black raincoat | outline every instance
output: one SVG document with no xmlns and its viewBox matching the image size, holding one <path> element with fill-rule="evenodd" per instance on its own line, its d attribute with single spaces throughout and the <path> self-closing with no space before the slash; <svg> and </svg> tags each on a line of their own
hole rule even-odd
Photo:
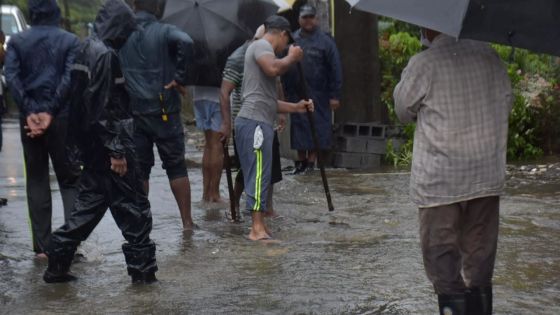
<svg viewBox="0 0 560 315">
<path fill-rule="evenodd" d="M 100 10 L 95 22 L 95 34 L 87 39 L 80 48 L 72 71 L 71 104 L 70 113 L 71 125 L 69 132 L 84 163 L 84 171 L 79 185 L 80 191 L 70 219 L 61 228 L 54 232 L 49 252 L 49 269 L 61 272 L 67 271 L 78 244 L 87 238 L 109 208 L 124 237 L 129 242 L 122 245 L 130 276 L 152 273 L 157 270 L 155 258 L 155 246 L 149 237 L 152 226 L 152 220 L 149 202 L 137 174 L 132 137 L 133 125 L 129 100 L 119 62 L 117 51 L 136 27 L 133 13 L 122 0 L 108 0 Z M 110 157 L 115 158 L 127 158 L 128 170 L 125 176 L 121 177 L 110 170 Z"/>
</svg>

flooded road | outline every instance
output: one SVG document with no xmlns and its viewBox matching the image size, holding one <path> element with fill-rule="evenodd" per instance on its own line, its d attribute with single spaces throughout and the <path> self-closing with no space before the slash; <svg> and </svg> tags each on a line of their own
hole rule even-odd
<svg viewBox="0 0 560 315">
<path fill-rule="evenodd" d="M 46 285 L 41 279 L 46 263 L 33 260 L 25 197 L 22 156 L 17 123 L 10 121 L 4 124 L 4 148 L 0 155 L 0 196 L 7 196 L 10 204 L 0 208 L 0 314 L 358 314 L 436 314 L 436 298 L 424 273 L 418 238 L 417 208 L 408 200 L 408 172 L 357 173 L 340 170 L 328 170 L 335 212 L 328 213 L 319 175 L 287 177 L 275 188 L 275 210 L 284 217 L 269 222 L 275 237 L 282 241 L 278 244 L 254 244 L 243 237 L 249 232 L 250 220 L 240 224 L 229 224 L 224 217 L 224 209 L 204 210 L 197 202 L 201 197 L 201 169 L 196 167 L 189 168 L 193 198 L 193 216 L 200 229 L 188 234 L 183 234 L 177 209 L 164 172 L 158 163 L 152 172 L 150 197 L 154 221 L 152 236 L 157 245 L 158 273 L 159 283 L 148 286 L 132 286 L 126 272 L 121 246 L 123 239 L 110 214 L 106 215 L 83 247 L 87 260 L 73 264 L 72 271 L 80 280 L 69 284 Z M 541 179 L 514 175 L 508 181 L 508 193 L 502 200 L 500 235 L 495 275 L 495 314 L 560 314 L 560 178 Z M 54 226 L 60 226 L 63 220 L 59 191 L 54 191 Z M 194 147 L 189 147 L 189 155 L 201 155 Z M 227 189 L 222 179 L 222 193 L 226 196 Z"/>
</svg>

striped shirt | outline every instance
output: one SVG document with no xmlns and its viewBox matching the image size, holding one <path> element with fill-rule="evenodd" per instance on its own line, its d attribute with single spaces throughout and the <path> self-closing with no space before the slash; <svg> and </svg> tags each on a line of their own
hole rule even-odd
<svg viewBox="0 0 560 315">
<path fill-rule="evenodd" d="M 511 84 L 505 67 L 495 52 L 488 44 L 470 40 L 458 40 L 443 34 L 435 38 L 430 48 L 413 57 L 403 72 L 401 80 L 395 89 L 394 94 L 396 113 L 402 122 L 416 121 L 410 190 L 413 201 L 421 208 L 440 206 L 477 198 L 502 194 L 505 181 L 506 153 L 508 125 L 508 119 L 512 104 L 512 95 Z"/>
<path fill-rule="evenodd" d="M 248 42 L 234 51 L 227 60 L 223 73 L 223 79 L 232 83 L 235 87 L 232 93 L 231 98 L 231 102 L 232 122 L 236 117 L 240 110 L 242 103 L 242 87 L 244 67 L 245 54 L 250 43 Z"/>
</svg>

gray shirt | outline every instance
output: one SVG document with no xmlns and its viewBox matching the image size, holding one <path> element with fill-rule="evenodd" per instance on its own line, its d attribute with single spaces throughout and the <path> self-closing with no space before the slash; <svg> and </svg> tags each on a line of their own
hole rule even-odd
<svg viewBox="0 0 560 315">
<path fill-rule="evenodd" d="M 277 115 L 277 100 L 276 77 L 267 76 L 257 63 L 257 59 L 268 54 L 274 56 L 274 49 L 268 41 L 262 39 L 252 43 L 248 48 L 245 56 L 244 75 L 242 86 L 243 99 L 242 100 L 242 106 L 238 116 L 266 123 L 273 126 L 275 120 Z"/>
<path fill-rule="evenodd" d="M 504 187 L 505 177 L 508 119 L 512 104 L 512 93 L 511 84 L 505 67 L 495 52 L 488 44 L 470 40 L 457 40 L 446 35 L 440 35 L 434 39 L 430 48 L 413 57 L 403 72 L 401 80 L 394 91 L 395 109 L 400 120 L 404 122 L 417 121 L 414 142 L 411 181 L 411 197 L 420 208 L 435 207 L 488 196 L 500 195 Z"/>
</svg>

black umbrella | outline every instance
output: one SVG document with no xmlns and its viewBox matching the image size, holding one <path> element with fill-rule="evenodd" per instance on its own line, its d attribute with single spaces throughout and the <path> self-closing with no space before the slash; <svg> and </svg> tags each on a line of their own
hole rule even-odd
<svg viewBox="0 0 560 315">
<path fill-rule="evenodd" d="M 466 38 L 499 43 L 551 54 L 560 56 L 560 1 L 556 0 L 347 0 L 354 8 L 390 17 L 410 23 L 425 27 L 459 38 Z"/>
<path fill-rule="evenodd" d="M 194 63 L 190 65 L 189 76 L 190 85 L 220 86 L 222 71 L 229 55 L 246 41 L 251 38 L 258 27 L 264 22 L 266 18 L 276 13 L 278 9 L 273 0 L 167 0 L 163 17 L 164 22 L 175 25 L 190 35 L 194 42 Z"/>
</svg>

